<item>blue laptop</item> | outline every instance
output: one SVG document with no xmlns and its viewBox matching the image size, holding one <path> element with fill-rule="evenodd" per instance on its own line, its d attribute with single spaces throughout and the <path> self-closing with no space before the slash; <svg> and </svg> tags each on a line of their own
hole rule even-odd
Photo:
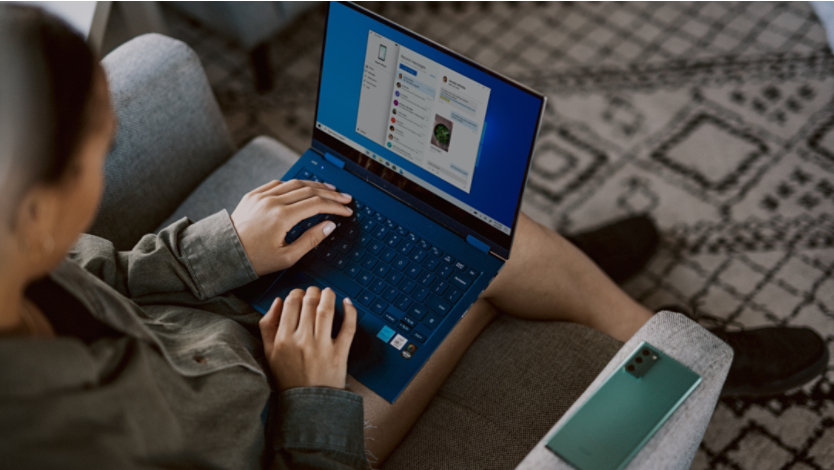
<svg viewBox="0 0 834 470">
<path fill-rule="evenodd" d="M 276 296 L 286 296 L 291 289 L 310 286 L 331 287 L 340 297 L 349 296 L 359 309 L 358 327 L 349 358 L 349 374 L 391 403 L 395 400 L 508 259 L 526 177 L 545 103 L 545 97 L 354 4 L 330 3 L 327 19 L 312 145 L 283 177 L 328 182 L 354 197 L 354 215 L 350 218 L 322 215 L 303 221 L 286 235 L 289 242 L 326 217 L 338 222 L 335 232 L 291 269 L 264 277 L 238 291 L 259 311 L 265 314 Z M 337 312 L 336 324 L 341 324 L 341 312 Z"/>
</svg>

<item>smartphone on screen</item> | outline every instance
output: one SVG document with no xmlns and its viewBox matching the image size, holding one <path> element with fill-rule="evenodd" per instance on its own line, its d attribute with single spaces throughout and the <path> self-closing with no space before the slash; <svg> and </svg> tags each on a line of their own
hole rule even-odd
<svg viewBox="0 0 834 470">
<path fill-rule="evenodd" d="M 701 381 L 700 376 L 647 342 L 642 342 L 624 363 L 620 365 L 596 392 L 564 422 L 547 443 L 548 448 L 570 464 L 580 470 L 615 470 L 623 468 L 632 459 L 651 437 L 695 389 Z"/>
</svg>

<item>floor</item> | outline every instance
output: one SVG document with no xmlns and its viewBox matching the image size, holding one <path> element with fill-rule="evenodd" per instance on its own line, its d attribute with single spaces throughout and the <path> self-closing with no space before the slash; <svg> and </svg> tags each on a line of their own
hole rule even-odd
<svg viewBox="0 0 834 470">
<path fill-rule="evenodd" d="M 834 58 L 826 45 L 824 31 L 807 3 L 564 3 L 372 4 L 384 15 L 550 96 L 522 208 L 537 220 L 561 231 L 575 231 L 624 215 L 642 212 L 652 214 L 664 234 L 661 249 L 643 273 L 624 287 L 649 308 L 672 304 L 686 305 L 706 323 L 745 328 L 772 325 L 809 326 L 824 336 L 834 359 Z M 324 6 L 315 7 L 273 40 L 273 63 L 278 65 L 275 90 L 262 96 L 254 92 L 246 55 L 236 46 L 179 16 L 172 19 L 172 31 L 197 49 L 236 141 L 242 143 L 259 134 L 272 135 L 301 153 L 309 145 L 318 74 Z M 830 365 L 825 376 L 802 388 L 768 400 L 721 400 L 694 462 L 694 469 L 834 469 L 834 365 Z"/>
</svg>

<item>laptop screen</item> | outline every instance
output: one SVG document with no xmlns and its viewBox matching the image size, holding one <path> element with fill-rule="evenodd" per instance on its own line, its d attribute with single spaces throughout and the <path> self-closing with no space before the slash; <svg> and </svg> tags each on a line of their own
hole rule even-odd
<svg viewBox="0 0 834 470">
<path fill-rule="evenodd" d="M 429 208 L 459 231 L 474 232 L 498 254 L 508 255 L 526 176 L 545 100 L 543 96 L 496 74 L 430 41 L 354 5 L 334 2 L 330 4 L 326 30 L 314 134 L 314 139 L 332 148 L 401 190 L 419 208 Z"/>
</svg>

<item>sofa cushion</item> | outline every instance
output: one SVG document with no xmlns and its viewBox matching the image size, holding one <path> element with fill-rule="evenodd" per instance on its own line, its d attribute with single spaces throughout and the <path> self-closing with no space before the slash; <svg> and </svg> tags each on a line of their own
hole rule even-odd
<svg viewBox="0 0 834 470">
<path fill-rule="evenodd" d="M 500 314 L 476 340 L 402 443 L 384 464 L 384 469 L 496 468 L 514 468 L 582 393 L 619 349 L 622 343 L 595 330 L 573 323 L 530 321 Z"/>
<path fill-rule="evenodd" d="M 124 44 L 105 57 L 102 62 L 107 74 L 118 124 L 114 144 L 105 164 L 106 188 L 97 217 L 89 232 L 111 240 L 118 249 L 129 249 L 143 235 L 150 232 L 196 188 L 200 182 L 234 152 L 234 146 L 197 55 L 184 43 L 161 35 L 150 34 L 138 37 Z"/>
<path fill-rule="evenodd" d="M 272 138 L 260 136 L 251 141 L 204 180 L 157 229 L 158 230 L 185 216 L 193 220 L 199 220 L 219 210 L 224 209 L 231 213 L 245 193 L 274 179 L 280 179 L 298 158 L 296 153 Z"/>
</svg>

